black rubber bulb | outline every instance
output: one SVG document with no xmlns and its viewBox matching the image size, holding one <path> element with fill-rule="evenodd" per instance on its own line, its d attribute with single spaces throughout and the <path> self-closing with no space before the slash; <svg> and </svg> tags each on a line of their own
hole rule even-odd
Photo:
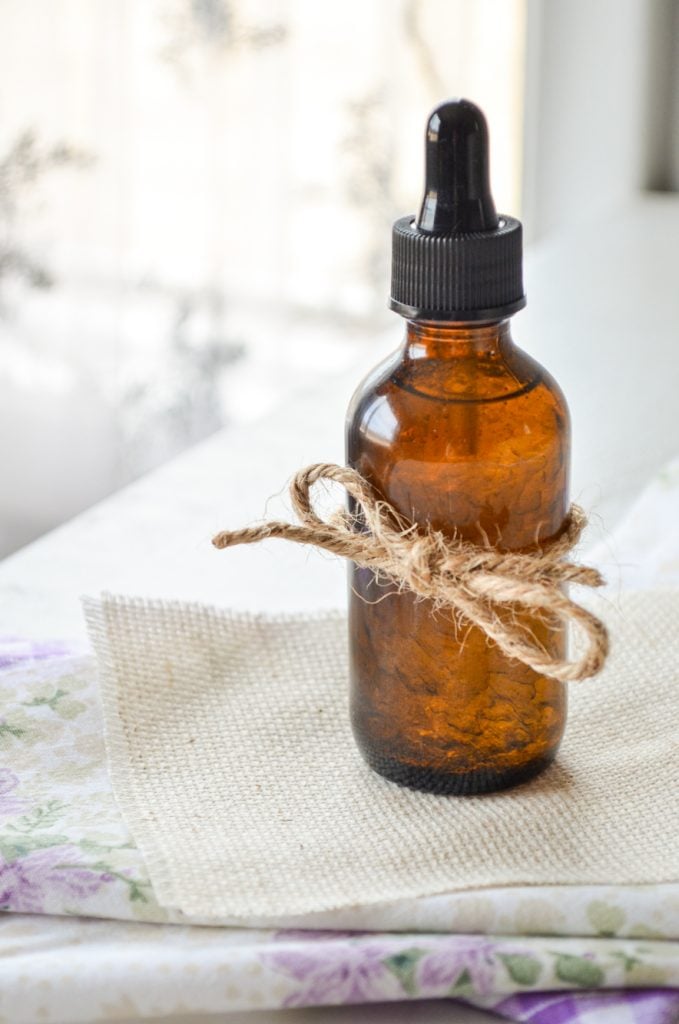
<svg viewBox="0 0 679 1024">
<path fill-rule="evenodd" d="M 434 110 L 428 121 L 426 139 L 425 193 L 416 225 L 420 231 L 433 234 L 462 234 L 495 230 L 499 223 L 490 189 L 489 176 L 489 149 L 487 124 L 482 111 L 468 100 L 458 99 L 443 103 Z"/>
</svg>

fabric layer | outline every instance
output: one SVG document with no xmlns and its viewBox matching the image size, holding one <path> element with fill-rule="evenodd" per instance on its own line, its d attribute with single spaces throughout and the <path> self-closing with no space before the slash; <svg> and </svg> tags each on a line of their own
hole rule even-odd
<svg viewBox="0 0 679 1024">
<path fill-rule="evenodd" d="M 615 644 L 608 665 L 596 680 L 571 688 L 570 723 L 558 762 L 533 783 L 504 793 L 461 799 L 414 793 L 380 779 L 363 765 L 354 747 L 347 718 L 345 622 L 340 616 L 275 618 L 238 616 L 203 606 L 106 597 L 86 603 L 90 634 L 98 656 L 114 792 L 145 860 L 159 902 L 197 917 L 302 914 L 488 886 L 663 883 L 678 881 L 675 838 L 679 831 L 679 707 L 674 696 L 679 679 L 678 594 L 645 592 L 624 596 L 616 608 L 605 601 L 589 601 L 609 626 Z"/>
<path fill-rule="evenodd" d="M 102 722 L 94 658 L 78 654 L 61 644 L 21 642 L 13 639 L 0 641 L 0 909 L 18 913 L 70 915 L 170 923 L 202 922 L 159 905 L 141 855 L 114 800 L 106 764 Z M 524 886 L 456 892 L 313 914 L 248 919 L 251 927 L 328 928 L 386 931 L 470 932 L 482 933 L 679 938 L 679 884 L 634 886 Z M 234 923 L 228 919 L 210 919 L 209 924 Z"/>
<path fill-rule="evenodd" d="M 164 926 L 0 914 L 0 1019 L 16 1024 L 69 1024 L 122 1017 L 135 1020 L 185 1013 L 190 1014 L 452 998 L 502 1012 L 508 1019 L 534 1021 L 538 1024 L 599 1024 L 594 1009 L 610 1009 L 610 1024 L 668 1024 L 679 1000 L 679 944 L 666 942 L 424 935 L 353 934 L 345 932 L 273 931 Z"/>
</svg>

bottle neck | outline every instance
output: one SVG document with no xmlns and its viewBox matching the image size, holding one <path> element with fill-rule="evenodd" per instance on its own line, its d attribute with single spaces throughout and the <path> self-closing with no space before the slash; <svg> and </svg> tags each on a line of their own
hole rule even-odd
<svg viewBox="0 0 679 1024">
<path fill-rule="evenodd" d="M 470 322 L 422 321 L 407 321 L 405 348 L 407 357 L 411 359 L 474 359 L 486 359 L 506 353 L 513 345 L 509 319 L 480 323 Z"/>
</svg>

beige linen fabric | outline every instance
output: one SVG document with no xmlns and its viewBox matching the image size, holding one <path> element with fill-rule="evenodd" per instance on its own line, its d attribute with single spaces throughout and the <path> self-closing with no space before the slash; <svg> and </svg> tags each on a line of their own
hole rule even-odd
<svg viewBox="0 0 679 1024">
<path fill-rule="evenodd" d="M 679 880 L 679 593 L 641 592 L 625 596 L 615 607 L 600 600 L 588 602 L 611 628 L 614 649 L 605 671 L 594 680 L 570 686 L 570 722 L 558 762 L 531 784 L 492 796 L 456 798 L 410 792 L 383 780 L 364 766 L 353 744 L 347 715 L 345 621 L 340 615 L 280 618 L 243 616 L 198 605 L 152 602 L 107 596 L 85 602 L 91 637 L 98 655 L 111 772 L 116 797 L 145 859 L 160 902 L 192 916 L 244 918 L 313 912 L 485 886 L 529 884 L 636 884 Z"/>
</svg>

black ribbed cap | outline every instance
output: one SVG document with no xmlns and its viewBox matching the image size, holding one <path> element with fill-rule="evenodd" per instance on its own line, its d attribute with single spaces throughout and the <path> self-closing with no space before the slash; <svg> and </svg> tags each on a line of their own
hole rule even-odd
<svg viewBox="0 0 679 1024">
<path fill-rule="evenodd" d="M 419 217 L 409 216 L 396 221 L 393 227 L 391 308 L 409 319 L 464 321 L 497 319 L 510 315 L 525 305 L 522 277 L 522 229 L 519 220 L 496 214 L 489 183 L 488 132 L 485 118 L 481 110 L 469 101 L 462 99 L 443 103 L 432 112 L 427 125 L 425 191 Z"/>
</svg>

